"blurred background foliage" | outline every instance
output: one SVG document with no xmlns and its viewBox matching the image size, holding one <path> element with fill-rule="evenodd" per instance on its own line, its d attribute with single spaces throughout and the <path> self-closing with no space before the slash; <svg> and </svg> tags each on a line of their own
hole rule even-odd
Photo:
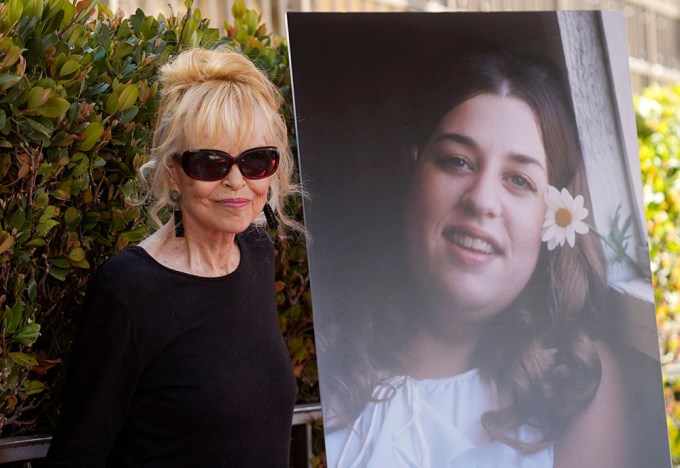
<svg viewBox="0 0 680 468">
<path fill-rule="evenodd" d="M 151 17 L 138 10 L 127 18 L 92 0 L 7 0 L 0 3 L 0 255 L 0 428 L 2 437 L 27 433 L 49 432 L 56 418 L 63 372 L 74 335 L 78 312 L 89 276 L 102 261 L 143 238 L 149 229 L 143 208 L 133 203 L 136 193 L 135 172 L 147 160 L 158 94 L 155 79 L 160 64 L 185 47 L 226 45 L 243 53 L 256 63 L 281 90 L 285 98 L 291 145 L 295 144 L 287 48 L 281 39 L 270 36 L 255 11 L 246 9 L 241 1 L 233 6 L 233 23 L 224 22 L 224 35 L 212 28 L 188 0 L 185 14 Z M 288 344 L 299 389 L 298 403 L 318 401 L 318 393 L 305 246 L 300 238 L 278 244 L 276 292 L 282 330 Z M 288 208 L 301 220 L 301 199 L 293 200 Z"/>
<path fill-rule="evenodd" d="M 233 9 L 233 22 L 224 21 L 224 34 L 209 24 L 188 0 L 184 14 L 151 17 L 138 10 L 127 18 L 92 0 L 1 0 L 0 9 L 0 255 L 0 436 L 49 432 L 55 420 L 63 374 L 88 277 L 102 261 L 147 234 L 144 209 L 131 202 L 136 194 L 135 172 L 147 159 L 157 97 L 156 72 L 166 59 L 185 47 L 226 45 L 244 53 L 267 73 L 284 94 L 292 148 L 296 150 L 287 46 L 281 38 L 270 35 L 256 12 L 237 2 Z M 662 360 L 667 369 L 666 390 L 671 447 L 677 463 L 680 458 L 680 372 L 675 371 L 680 350 L 680 264 L 678 230 L 680 202 L 680 84 L 673 87 L 645 89 L 635 100 Z M 294 238 L 278 245 L 276 291 L 282 331 L 288 344 L 298 384 L 298 403 L 318 401 L 318 387 L 305 245 Z M 301 200 L 295 199 L 287 208 L 302 221 Z M 322 454 L 321 431 L 316 430 L 315 447 Z"/>
<path fill-rule="evenodd" d="M 680 267 L 680 83 L 667 87 L 653 87 L 645 89 L 635 100 L 644 200 L 646 208 L 652 275 L 654 286 L 661 356 L 665 371 L 665 388 L 668 416 L 669 436 L 674 463 L 680 463 Z"/>
</svg>

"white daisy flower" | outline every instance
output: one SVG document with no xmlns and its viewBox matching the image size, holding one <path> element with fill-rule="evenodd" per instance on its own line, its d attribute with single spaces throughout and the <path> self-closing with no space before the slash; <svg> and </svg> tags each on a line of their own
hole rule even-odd
<svg viewBox="0 0 680 468">
<path fill-rule="evenodd" d="M 565 187 L 561 192 L 556 188 L 552 186 L 548 186 L 544 199 L 547 205 L 547 210 L 544 223 L 542 229 L 542 241 L 547 242 L 548 250 L 552 250 L 558 245 L 563 246 L 566 240 L 572 248 L 575 244 L 575 233 L 584 234 L 588 232 L 589 228 L 583 221 L 588 214 L 588 210 L 583 206 L 584 200 L 581 195 L 573 197 Z"/>
</svg>

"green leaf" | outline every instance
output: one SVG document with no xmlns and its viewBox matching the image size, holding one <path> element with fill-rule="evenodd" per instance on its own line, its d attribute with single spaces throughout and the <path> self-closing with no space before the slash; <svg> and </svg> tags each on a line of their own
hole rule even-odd
<svg viewBox="0 0 680 468">
<path fill-rule="evenodd" d="M 54 124 L 48 119 L 44 117 L 34 116 L 29 116 L 18 121 L 18 125 L 26 134 L 30 139 L 38 141 L 49 140 L 54 130 Z"/>
<path fill-rule="evenodd" d="M 34 109 L 46 104 L 49 98 L 51 93 L 51 89 L 45 89 L 39 86 L 34 86 L 30 91 L 28 95 L 27 105 L 28 109 Z"/>
<path fill-rule="evenodd" d="M 91 169 L 93 170 L 102 167 L 106 165 L 106 161 L 102 158 L 99 156 L 98 156 L 92 161 L 91 165 Z"/>
<path fill-rule="evenodd" d="M 23 385 L 27 395 L 34 395 L 42 392 L 47 389 L 46 385 L 42 382 L 35 380 L 26 380 Z"/>
<path fill-rule="evenodd" d="M 36 323 L 29 323 L 20 328 L 12 337 L 13 340 L 23 345 L 29 345 L 34 343 L 37 339 L 39 335 L 40 329 L 40 325 Z"/>
<path fill-rule="evenodd" d="M 78 248 L 74 248 L 69 254 L 69 259 L 74 262 L 79 262 L 85 259 L 85 253 L 83 249 L 79 247 Z"/>
<path fill-rule="evenodd" d="M 120 113 L 120 123 L 126 123 L 132 121 L 137 115 L 139 110 L 135 105 Z"/>
<path fill-rule="evenodd" d="M 119 102 L 118 95 L 114 93 L 111 93 L 107 98 L 105 102 L 105 108 L 107 112 L 111 115 L 114 115 L 118 110 L 119 106 Z"/>
<path fill-rule="evenodd" d="M 138 95 L 138 88 L 133 84 L 129 84 L 131 85 L 126 86 L 120 94 L 118 100 L 118 111 L 123 111 L 131 107 L 136 102 Z"/>
<path fill-rule="evenodd" d="M 67 268 L 69 264 L 68 259 L 65 257 L 56 257 L 48 260 L 49 264 L 59 268 Z"/>
<path fill-rule="evenodd" d="M 34 302 L 36 301 L 37 293 L 37 284 L 35 280 L 31 278 L 29 281 L 27 288 L 27 294 L 30 301 Z"/>
<path fill-rule="evenodd" d="M 13 212 L 9 219 L 9 227 L 16 228 L 14 229 L 20 230 L 23 226 L 26 218 L 26 214 L 24 210 L 20 207 L 14 212 Z"/>
<path fill-rule="evenodd" d="M 58 222 L 52 219 L 48 219 L 46 220 L 40 221 L 37 226 L 37 234 L 43 237 L 46 236 L 49 231 L 59 224 Z"/>
<path fill-rule="evenodd" d="M 258 14 L 255 10 L 250 9 L 246 11 L 245 21 L 245 25 L 247 26 L 249 34 L 254 34 L 258 28 L 259 20 Z"/>
<path fill-rule="evenodd" d="M 151 16 L 145 18 L 142 24 L 141 29 L 142 34 L 146 40 L 151 39 L 157 35 L 159 30 L 159 24 L 157 20 Z"/>
<path fill-rule="evenodd" d="M 66 113 L 70 106 L 69 101 L 59 97 L 53 96 L 49 98 L 45 104 L 37 108 L 36 112 L 46 117 L 53 118 L 60 117 Z"/>
<path fill-rule="evenodd" d="M 66 209 L 64 213 L 64 219 L 66 224 L 71 230 L 75 228 L 80 222 L 82 218 L 81 211 L 72 206 Z"/>
<path fill-rule="evenodd" d="M 101 123 L 97 122 L 93 122 L 83 131 L 83 135 L 84 139 L 77 147 L 83 151 L 88 151 L 92 149 L 95 145 L 101 136 L 103 132 L 103 127 Z"/>
<path fill-rule="evenodd" d="M 22 17 L 23 9 L 24 9 L 22 0 L 9 0 L 8 5 L 8 28 L 13 28 L 16 24 L 18 20 Z"/>
<path fill-rule="evenodd" d="M 25 245 L 31 247 L 43 247 L 46 245 L 46 241 L 44 239 L 40 238 L 34 238 L 27 242 Z"/>
<path fill-rule="evenodd" d="M 132 44 L 125 42 L 121 42 L 118 46 L 114 55 L 113 60 L 116 62 L 120 62 L 122 58 L 123 58 L 132 53 L 136 49 Z"/>
<path fill-rule="evenodd" d="M 15 238 L 11 235 L 10 234 L 5 232 L 1 235 L 0 236 L 0 253 L 2 253 L 10 249 L 14 243 L 15 242 Z"/>
<path fill-rule="evenodd" d="M 43 0 L 24 0 L 24 16 L 31 17 L 35 17 L 39 18 L 42 16 L 43 6 Z"/>
<path fill-rule="evenodd" d="M 72 195 L 68 192 L 62 189 L 58 189 L 51 192 L 50 193 L 51 197 L 56 199 L 65 201 L 70 199 Z"/>
<path fill-rule="evenodd" d="M 138 35 L 141 35 L 143 22 L 146 18 L 145 13 L 140 9 L 138 7 L 134 14 L 130 16 L 130 22 Z"/>
<path fill-rule="evenodd" d="M 146 236 L 147 232 L 146 228 L 140 226 L 131 230 L 121 233 L 121 236 L 126 239 L 130 242 L 138 242 L 142 240 Z"/>
<path fill-rule="evenodd" d="M 106 57 L 106 51 L 102 46 L 98 46 L 94 49 L 93 54 L 93 62 L 97 63 Z M 100 86 L 106 85 L 105 86 L 104 90 L 108 88 L 108 83 L 104 83 L 99 85 Z"/>
<path fill-rule="evenodd" d="M 48 205 L 49 201 L 49 196 L 45 193 L 44 192 L 36 195 L 34 202 L 34 206 L 37 208 L 45 207 Z"/>
<path fill-rule="evenodd" d="M 16 332 L 21 322 L 22 314 L 21 306 L 18 302 L 13 308 L 5 307 L 5 312 L 3 317 L 3 321 L 6 333 L 11 335 Z"/>
<path fill-rule="evenodd" d="M 51 267 L 49 270 L 49 275 L 60 281 L 65 281 L 66 279 L 67 269 L 65 269 L 57 267 Z"/>
<path fill-rule="evenodd" d="M 187 45 L 190 44 L 192 36 L 194 35 L 198 27 L 198 22 L 192 17 L 185 23 L 183 32 L 182 33 L 182 42 Z"/>
<path fill-rule="evenodd" d="M 242 0 L 238 0 L 233 4 L 232 9 L 232 14 L 235 19 L 240 18 L 245 15 L 246 11 L 246 7 L 244 1 Z"/>
<path fill-rule="evenodd" d="M 80 65 L 76 60 L 68 59 L 61 68 L 59 72 L 59 77 L 64 77 L 72 74 L 78 71 L 80 67 Z"/>
<path fill-rule="evenodd" d="M 17 364 L 24 367 L 30 368 L 38 365 L 37 360 L 33 357 L 25 353 L 21 352 L 10 352 L 9 355 L 10 359 Z"/>
</svg>

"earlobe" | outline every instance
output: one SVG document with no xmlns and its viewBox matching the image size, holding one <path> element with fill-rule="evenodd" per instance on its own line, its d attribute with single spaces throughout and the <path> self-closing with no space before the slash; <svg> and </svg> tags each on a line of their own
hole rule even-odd
<svg viewBox="0 0 680 468">
<path fill-rule="evenodd" d="M 174 161 L 169 161 L 167 164 L 168 175 L 171 186 L 176 187 L 179 185 L 178 182 L 178 176 L 177 171 L 181 169 Z"/>
</svg>

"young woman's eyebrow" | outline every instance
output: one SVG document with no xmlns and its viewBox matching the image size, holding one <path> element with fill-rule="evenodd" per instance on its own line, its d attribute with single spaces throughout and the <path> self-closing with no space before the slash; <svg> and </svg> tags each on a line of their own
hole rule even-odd
<svg viewBox="0 0 680 468">
<path fill-rule="evenodd" d="M 545 172 L 547 172 L 543 164 L 536 158 L 532 156 L 519 153 L 513 153 L 510 157 L 513 161 L 519 164 L 530 165 L 535 165 Z"/>
<path fill-rule="evenodd" d="M 440 135 L 435 138 L 434 143 L 438 143 L 444 141 L 449 141 L 458 143 L 472 149 L 477 149 L 478 146 L 475 140 L 465 135 L 463 135 L 453 132 L 449 132 L 444 134 Z"/>
</svg>

